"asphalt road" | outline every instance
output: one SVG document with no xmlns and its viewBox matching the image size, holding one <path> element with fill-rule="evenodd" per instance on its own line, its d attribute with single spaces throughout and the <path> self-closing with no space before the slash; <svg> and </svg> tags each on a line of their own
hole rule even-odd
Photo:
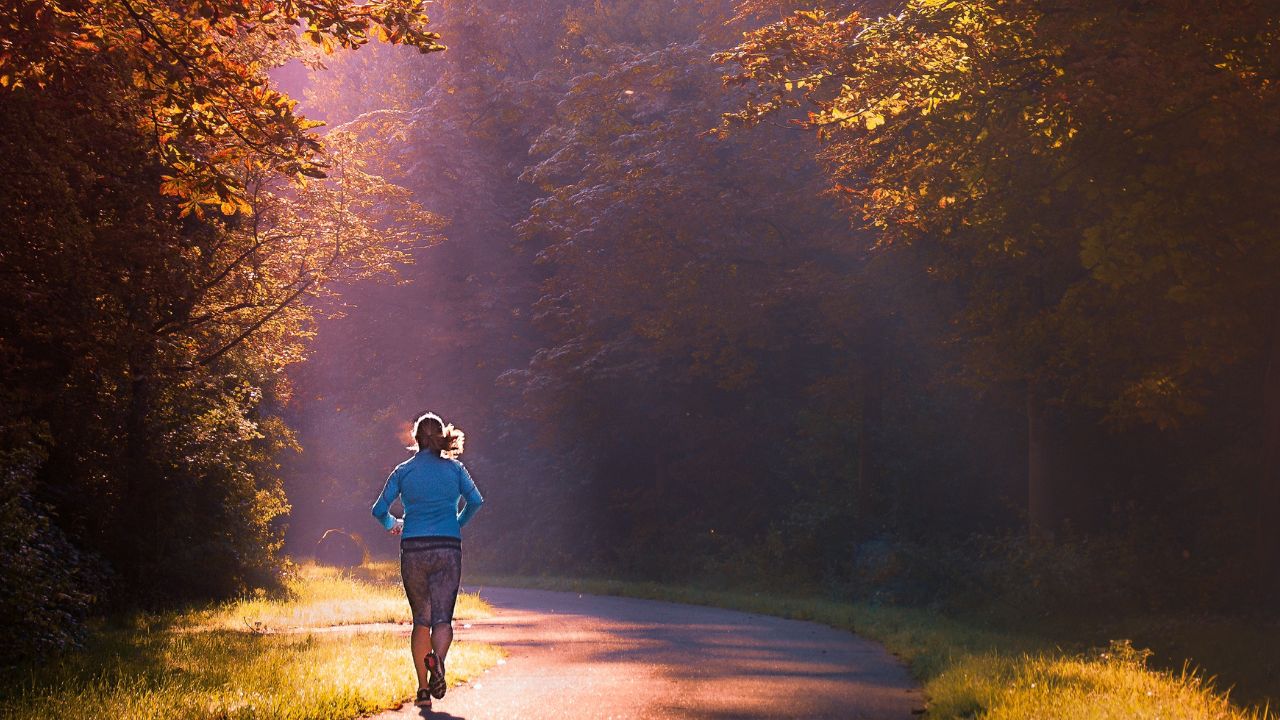
<svg viewBox="0 0 1280 720">
<path fill-rule="evenodd" d="M 821 625 L 718 609 L 643 600 L 519 589 L 481 588 L 479 593 L 496 607 L 493 618 L 455 625 L 457 639 L 498 644 L 510 653 L 507 659 L 470 684 L 453 688 L 426 714 L 411 705 L 377 716 L 377 720 L 420 718 L 483 720 L 737 719 L 806 718 L 899 720 L 912 718 L 925 704 L 903 665 L 880 646 L 849 633 Z"/>
</svg>

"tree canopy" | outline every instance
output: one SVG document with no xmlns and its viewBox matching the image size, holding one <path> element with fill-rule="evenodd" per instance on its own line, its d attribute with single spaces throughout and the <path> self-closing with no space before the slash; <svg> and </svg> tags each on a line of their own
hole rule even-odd
<svg viewBox="0 0 1280 720">
<path fill-rule="evenodd" d="M 268 71 L 298 57 L 313 63 L 323 52 L 363 45 L 372 35 L 428 52 L 441 49 L 419 2 L 118 2 L 22 2 L 6 5 L 0 17 L 0 201 L 6 218 L 0 255 L 0 422 L 5 500 L 0 536 L 4 585 L 18 590 L 0 601 L 6 662 L 64 647 L 77 639 L 87 606 L 220 597 L 277 582 L 287 505 L 278 470 L 283 455 L 296 445 L 278 411 L 291 392 L 282 370 L 302 357 L 321 302 L 345 283 L 395 275 L 414 249 L 435 242 L 441 221 L 414 201 L 406 190 L 369 171 L 349 134 L 323 135 L 269 79 Z"/>
<path fill-rule="evenodd" d="M 1268 599 L 1280 580 L 1280 251 L 1274 171 L 1280 164 L 1280 22 L 1267 2 L 818 1 L 440 0 L 429 27 L 421 2 L 27 1 L 5 8 L 0 37 L 0 199 L 7 221 L 0 257 L 0 481 L 0 549 L 31 560 L 3 578 L 36 589 L 12 596 L 4 615 L 40 618 L 18 654 L 67 643 L 95 588 L 124 603 L 212 597 L 270 584 L 286 551 L 303 555 L 326 527 L 368 528 L 368 501 L 404 451 L 406 425 L 428 407 L 468 431 L 468 465 L 490 501 L 468 540 L 470 562 L 494 570 L 716 579 L 908 602 L 961 605 L 1000 598 L 1026 612 L 1089 607 L 1233 609 Z"/>
</svg>

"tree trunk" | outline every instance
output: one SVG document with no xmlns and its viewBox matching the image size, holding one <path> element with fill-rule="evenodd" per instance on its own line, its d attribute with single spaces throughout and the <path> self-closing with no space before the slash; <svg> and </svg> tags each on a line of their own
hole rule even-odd
<svg viewBox="0 0 1280 720">
<path fill-rule="evenodd" d="M 881 531 L 886 518 L 878 500 L 880 496 L 880 461 L 878 447 L 878 438 L 881 431 L 883 412 L 883 374 L 882 361 L 878 347 L 872 347 L 864 359 L 861 382 L 861 415 L 858 436 L 858 485 L 856 493 L 857 512 L 865 530 L 872 530 L 871 525 L 876 524 L 874 531 Z M 871 338 L 872 343 L 878 342 L 877 338 Z"/>
<path fill-rule="evenodd" d="M 1263 466 L 1258 478 L 1254 520 L 1256 573 L 1261 599 L 1269 601 L 1280 591 L 1280 313 L 1277 314 L 1271 335 L 1267 366 L 1264 381 Z"/>
<path fill-rule="evenodd" d="M 115 525 L 115 536 L 112 546 L 116 548 L 113 562 L 128 578 L 133 570 L 151 556 L 157 533 L 156 499 L 154 495 L 154 471 L 148 426 L 154 400 L 154 385 L 144 364 L 136 361 L 130 364 L 130 393 L 125 422 L 121 502 Z"/>
<path fill-rule="evenodd" d="M 1048 433 L 1044 403 L 1036 394 L 1034 386 L 1029 385 L 1027 392 L 1027 481 L 1028 497 L 1027 504 L 1030 536 L 1034 539 L 1051 539 L 1054 530 L 1053 505 L 1047 442 Z"/>
</svg>

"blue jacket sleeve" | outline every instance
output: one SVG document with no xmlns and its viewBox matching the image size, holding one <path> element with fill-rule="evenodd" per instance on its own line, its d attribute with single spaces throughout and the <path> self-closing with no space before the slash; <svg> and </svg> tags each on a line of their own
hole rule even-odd
<svg viewBox="0 0 1280 720">
<path fill-rule="evenodd" d="M 457 517 L 459 527 L 465 526 L 483 504 L 484 500 L 464 465 L 460 461 L 457 465 L 459 472 L 459 493 L 465 503 Z"/>
<path fill-rule="evenodd" d="M 389 476 L 382 492 L 372 507 L 372 514 L 386 530 L 391 530 L 395 524 L 395 519 L 389 512 L 391 505 L 400 493 L 400 469 L 398 466 Z"/>
</svg>

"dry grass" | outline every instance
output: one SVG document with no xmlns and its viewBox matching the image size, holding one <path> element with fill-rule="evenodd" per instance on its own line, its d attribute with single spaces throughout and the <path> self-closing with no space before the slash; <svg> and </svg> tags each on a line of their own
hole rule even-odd
<svg viewBox="0 0 1280 720">
<path fill-rule="evenodd" d="M 989 720 L 1022 720 L 1030 718 L 1053 718 L 1057 720 L 1210 720 L 1241 720 L 1266 718 L 1265 711 L 1240 709 L 1202 677 L 1188 673 L 1177 674 L 1150 669 L 1140 660 L 1108 653 L 1073 655 L 1045 653 L 1033 655 L 982 654 L 961 656 L 940 675 L 926 683 L 926 690 L 932 699 L 929 716 L 944 718 L 979 717 Z"/>
<path fill-rule="evenodd" d="M 178 617 L 178 623 L 189 628 L 239 630 L 251 627 L 268 631 L 372 623 L 409 623 L 411 618 L 399 577 L 398 564 L 383 562 L 349 570 L 306 564 L 299 567 L 294 577 L 287 582 L 288 596 L 280 598 L 262 596 L 238 600 L 210 608 L 190 611 Z M 477 594 L 459 593 L 455 617 L 461 621 L 488 617 L 493 611 Z"/>
<path fill-rule="evenodd" d="M 351 720 L 360 715 L 398 706 L 417 691 L 405 637 L 390 632 L 370 633 L 264 635 L 219 630 L 202 633 L 159 632 L 151 634 L 117 631 L 97 640 L 93 648 L 31 678 L 5 693 L 11 698 L 0 702 L 0 716 L 10 720 L 99 720 L 154 720 L 177 718 L 185 720 Z M 449 654 L 450 683 L 470 680 L 498 661 L 502 651 L 490 645 L 458 643 Z"/>
<path fill-rule="evenodd" d="M 161 615 L 137 615 L 122 626 L 103 628 L 85 651 L 67 656 L 55 665 L 34 669 L 0 689 L 0 719 L 13 720 L 110 718 L 114 720 L 345 720 L 399 705 L 417 691 L 405 633 L 380 631 L 305 632 L 307 628 L 408 620 L 407 606 L 397 579 L 357 576 L 364 571 L 346 572 L 304 565 L 291 582 L 289 598 L 250 598 L 212 608 Z M 449 654 L 450 685 L 466 682 L 498 662 L 503 652 L 492 645 L 458 642 Z M 477 596 L 459 599 L 459 619 L 481 617 L 491 611 Z M 250 631 L 245 621 L 261 623 L 259 632 Z"/>
</svg>

